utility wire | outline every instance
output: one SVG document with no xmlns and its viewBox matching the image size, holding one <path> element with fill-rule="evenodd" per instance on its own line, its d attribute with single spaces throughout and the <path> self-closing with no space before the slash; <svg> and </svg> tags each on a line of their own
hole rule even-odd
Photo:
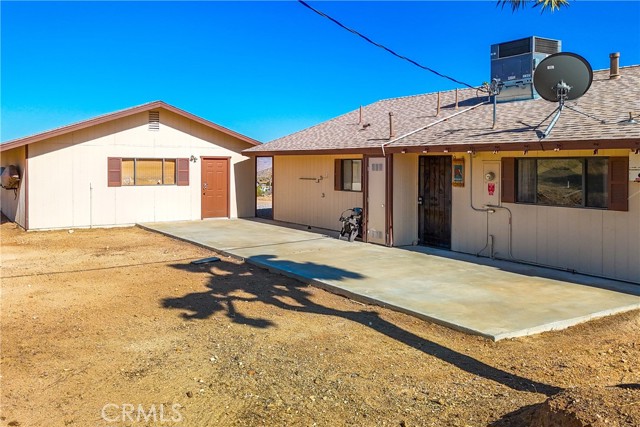
<svg viewBox="0 0 640 427">
<path fill-rule="evenodd" d="M 332 17 L 321 11 L 311 6 L 303 0 L 298 0 L 299 3 L 321 16 L 333 22 L 337 25 L 346 30 L 360 37 L 369 43 L 380 48 L 401 59 L 407 61 L 420 68 L 435 74 L 441 77 L 472 89 L 477 89 L 477 87 L 461 81 L 432 69 L 417 62 L 405 56 L 399 54 L 383 45 L 372 40 L 368 37 L 353 29 L 348 27 Z"/>
</svg>

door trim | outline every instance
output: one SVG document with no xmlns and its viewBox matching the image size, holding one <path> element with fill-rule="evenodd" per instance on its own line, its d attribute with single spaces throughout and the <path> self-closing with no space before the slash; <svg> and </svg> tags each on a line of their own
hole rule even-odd
<svg viewBox="0 0 640 427">
<path fill-rule="evenodd" d="M 204 160 L 226 160 L 227 164 L 227 203 L 226 218 L 230 219 L 230 210 L 231 198 L 230 200 L 231 193 L 230 188 L 231 156 L 200 156 L 201 168 L 201 173 L 200 177 L 199 190 L 201 206 L 201 220 L 207 219 L 203 216 L 202 190 L 202 180 L 203 176 Z"/>
<path fill-rule="evenodd" d="M 391 154 L 384 155 L 363 155 L 363 166 L 364 170 L 363 181 L 364 202 L 363 223 L 363 242 L 368 242 L 369 205 L 369 188 L 368 184 L 369 174 L 369 163 L 372 158 L 379 158 L 384 159 L 385 175 L 385 183 L 384 188 L 385 194 L 384 198 L 385 206 L 384 246 L 393 246 L 393 194 L 392 190 L 393 180 L 393 158 Z"/>
<path fill-rule="evenodd" d="M 274 220 L 275 216 L 274 208 L 275 184 L 275 156 L 258 156 L 260 155 L 253 157 L 254 161 L 254 183 L 258 184 L 257 183 L 257 173 L 258 175 L 257 166 L 257 160 L 259 157 L 264 158 L 271 158 L 272 169 L 271 184 L 272 209 L 271 207 L 272 213 L 271 220 Z M 254 208 L 254 218 L 258 218 L 257 212 L 258 214 L 257 200 L 258 194 L 257 185 L 255 185 L 254 198 L 255 205 Z"/>
</svg>

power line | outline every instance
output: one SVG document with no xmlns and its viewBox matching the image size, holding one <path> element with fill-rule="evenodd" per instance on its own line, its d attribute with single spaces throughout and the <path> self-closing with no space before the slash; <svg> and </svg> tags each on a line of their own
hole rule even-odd
<svg viewBox="0 0 640 427">
<path fill-rule="evenodd" d="M 360 37 L 369 43 L 380 48 L 401 59 L 407 61 L 420 68 L 435 74 L 441 77 L 472 89 L 477 89 L 477 87 L 461 81 L 432 69 L 417 62 L 405 56 L 399 54 L 387 47 L 370 39 L 370 38 L 353 29 L 348 27 L 332 17 L 321 11 L 311 6 L 303 0 L 298 0 L 299 3 L 321 16 L 333 22 L 337 25 L 346 30 Z"/>
</svg>

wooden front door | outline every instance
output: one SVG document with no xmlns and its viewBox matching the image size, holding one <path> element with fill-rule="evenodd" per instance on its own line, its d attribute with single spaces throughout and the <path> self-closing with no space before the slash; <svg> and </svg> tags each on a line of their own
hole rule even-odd
<svg viewBox="0 0 640 427">
<path fill-rule="evenodd" d="M 202 218 L 206 218 L 229 217 L 229 159 L 225 158 L 202 158 L 202 182 L 201 186 L 202 202 Z"/>
<path fill-rule="evenodd" d="M 419 179 L 419 237 L 421 244 L 450 249 L 451 243 L 452 179 L 451 175 L 452 163 L 450 156 L 420 156 Z"/>
</svg>

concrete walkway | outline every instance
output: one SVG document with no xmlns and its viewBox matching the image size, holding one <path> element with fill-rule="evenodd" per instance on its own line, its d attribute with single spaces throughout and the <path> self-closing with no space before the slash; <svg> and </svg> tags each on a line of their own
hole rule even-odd
<svg viewBox="0 0 640 427">
<path fill-rule="evenodd" d="M 142 227 L 213 249 L 221 253 L 244 259 L 250 263 L 268 268 L 354 299 L 388 307 L 460 330 L 497 340 L 564 328 L 598 317 L 640 308 L 640 286 L 568 273 L 419 247 L 391 248 L 357 242 L 349 243 L 323 234 L 293 229 L 258 220 L 208 220 L 204 221 L 141 224 Z"/>
</svg>

